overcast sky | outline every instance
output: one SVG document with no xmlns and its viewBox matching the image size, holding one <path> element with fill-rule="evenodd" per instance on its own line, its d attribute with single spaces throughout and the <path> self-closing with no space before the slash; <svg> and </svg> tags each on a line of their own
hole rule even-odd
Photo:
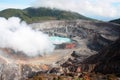
<svg viewBox="0 0 120 80">
<path fill-rule="evenodd" d="M 120 0 L 0 0 L 0 10 L 2 10 L 8 8 L 19 8 L 21 9 L 32 6 L 37 7 L 46 7 L 57 8 L 67 10 L 78 12 L 81 14 L 83 14 L 83 15 L 97 19 L 103 20 L 105 21 L 113 19 L 120 18 Z"/>
</svg>

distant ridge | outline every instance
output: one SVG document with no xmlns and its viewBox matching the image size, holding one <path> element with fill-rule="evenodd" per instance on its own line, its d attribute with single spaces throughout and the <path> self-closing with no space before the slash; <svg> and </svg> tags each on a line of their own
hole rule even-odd
<svg viewBox="0 0 120 80">
<path fill-rule="evenodd" d="M 120 18 L 118 19 L 113 20 L 109 21 L 115 23 L 120 24 Z"/>
<path fill-rule="evenodd" d="M 78 13 L 69 11 L 61 10 L 57 9 L 53 8 L 55 9 L 41 7 L 39 8 L 34 8 L 30 7 L 22 10 L 20 9 L 11 9 L 13 8 L 7 9 L 0 11 L 0 17 L 3 17 L 8 18 L 13 16 L 18 17 L 25 21 L 29 23 L 34 22 L 36 22 L 42 20 L 72 20 L 77 19 L 90 20 L 94 20 L 96 19 L 89 18 L 82 15 Z"/>
</svg>

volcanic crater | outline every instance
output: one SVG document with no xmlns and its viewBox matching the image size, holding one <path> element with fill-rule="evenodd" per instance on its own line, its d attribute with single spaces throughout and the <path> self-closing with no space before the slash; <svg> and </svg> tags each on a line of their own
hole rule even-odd
<svg viewBox="0 0 120 80">
<path fill-rule="evenodd" d="M 97 54 L 103 47 L 108 45 L 116 40 L 120 37 L 120 25 L 116 24 L 103 22 L 99 21 L 79 20 L 63 20 L 59 21 L 55 20 L 57 21 L 47 21 L 36 23 L 28 24 L 35 30 L 41 31 L 44 33 L 49 35 L 50 36 L 57 36 L 65 38 L 68 38 L 72 40 L 71 42 L 67 42 L 59 44 L 55 44 L 56 48 L 55 49 L 51 54 L 47 55 L 45 54 L 41 56 L 41 55 L 34 57 L 29 57 L 24 54 L 22 53 L 24 52 L 15 52 L 14 50 L 7 48 L 1 48 L 0 51 L 0 71 L 1 71 L 0 75 L 2 75 L 2 78 L 6 80 L 19 80 L 19 79 L 23 80 L 30 75 L 31 72 L 35 72 L 44 70 L 48 70 L 52 68 L 53 67 L 58 66 L 63 63 L 71 57 L 71 53 L 74 51 L 83 56 L 83 58 L 81 58 L 81 61 L 94 54 Z M 10 73 L 11 73 L 9 76 L 6 76 Z M 11 72 L 12 70 L 12 73 Z"/>
</svg>

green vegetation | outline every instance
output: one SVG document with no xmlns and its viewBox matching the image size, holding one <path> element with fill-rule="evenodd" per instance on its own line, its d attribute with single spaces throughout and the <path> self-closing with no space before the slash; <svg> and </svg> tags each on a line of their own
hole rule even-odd
<svg viewBox="0 0 120 80">
<path fill-rule="evenodd" d="M 110 22 L 116 23 L 120 24 L 120 17 L 119 19 L 111 20 Z"/>
<path fill-rule="evenodd" d="M 79 19 L 90 20 L 94 20 L 90 18 L 89 18 L 74 12 L 61 10 L 57 9 L 45 8 L 42 7 L 38 8 L 32 8 L 30 7 L 22 10 L 20 9 L 6 9 L 2 11 L 0 11 L 0 17 L 3 17 L 8 18 L 13 16 L 18 17 L 25 21 L 29 23 L 33 22 L 37 22 L 41 20 L 70 20 Z"/>
<path fill-rule="evenodd" d="M 6 18 L 13 17 L 13 16 L 21 18 L 21 19 L 26 21 L 27 22 L 31 22 L 33 20 L 31 20 L 29 15 L 24 11 L 19 9 L 6 9 L 0 12 L 0 17 L 5 17 Z"/>
</svg>

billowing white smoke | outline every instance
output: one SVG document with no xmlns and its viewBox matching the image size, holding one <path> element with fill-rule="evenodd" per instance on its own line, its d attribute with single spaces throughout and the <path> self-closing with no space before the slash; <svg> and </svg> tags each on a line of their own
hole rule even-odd
<svg viewBox="0 0 120 80">
<path fill-rule="evenodd" d="M 10 48 L 16 51 L 17 53 L 17 51 L 21 51 L 25 53 L 28 56 L 32 56 L 43 55 L 44 53 L 48 54 L 54 50 L 54 46 L 50 40 L 49 41 L 49 36 L 39 31 L 36 31 L 29 27 L 25 22 L 21 22 L 21 20 L 20 19 L 16 17 L 12 17 L 7 20 L 7 19 L 0 17 L 0 48 Z"/>
</svg>

